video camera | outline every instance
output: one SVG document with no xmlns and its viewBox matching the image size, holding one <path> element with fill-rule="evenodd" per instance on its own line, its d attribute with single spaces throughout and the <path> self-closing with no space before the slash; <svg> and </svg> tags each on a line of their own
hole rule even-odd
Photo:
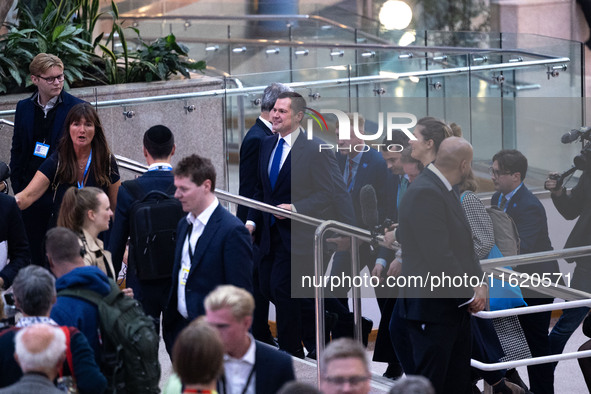
<svg viewBox="0 0 591 394">
<path fill-rule="evenodd" d="M 591 167 L 591 127 L 580 127 L 582 128 L 572 130 L 562 135 L 561 140 L 562 144 L 568 144 L 578 140 L 584 144 L 582 149 L 579 155 L 575 156 L 573 160 L 574 166 L 561 174 L 554 174 L 550 176 L 551 179 L 556 180 L 556 189 L 560 188 L 565 178 L 573 173 L 577 170 L 585 171 Z"/>
<path fill-rule="evenodd" d="M 5 162 L 0 161 L 0 182 L 4 181 L 9 178 L 10 174 L 10 170 L 8 166 Z"/>
</svg>

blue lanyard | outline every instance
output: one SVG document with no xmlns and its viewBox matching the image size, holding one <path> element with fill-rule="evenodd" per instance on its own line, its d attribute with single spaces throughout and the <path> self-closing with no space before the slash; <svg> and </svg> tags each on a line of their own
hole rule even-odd
<svg viewBox="0 0 591 394">
<path fill-rule="evenodd" d="M 92 149 L 91 149 L 86 165 L 83 175 L 83 182 L 77 181 L 78 190 L 84 187 L 84 183 L 86 179 L 89 168 L 91 163 L 92 153 Z"/>
</svg>

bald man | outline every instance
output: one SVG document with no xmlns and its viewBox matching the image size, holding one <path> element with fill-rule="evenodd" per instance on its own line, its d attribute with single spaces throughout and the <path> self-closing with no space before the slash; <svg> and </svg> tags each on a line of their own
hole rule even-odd
<svg viewBox="0 0 591 394">
<path fill-rule="evenodd" d="M 435 161 L 424 170 L 407 190 L 400 204 L 398 238 L 402 246 L 402 277 L 407 279 L 406 288 L 402 284 L 390 328 L 393 340 L 406 374 L 423 375 L 429 379 L 438 393 L 471 393 L 470 366 L 471 343 L 470 339 L 470 314 L 481 310 L 485 307 L 486 289 L 481 283 L 482 272 L 473 249 L 471 231 L 453 186 L 461 182 L 471 172 L 472 146 L 463 138 L 449 137 L 442 142 Z M 421 278 L 414 283 L 411 278 Z"/>
<path fill-rule="evenodd" d="M 15 339 L 15 357 L 23 372 L 23 377 L 16 383 L 1 390 L 1 394 L 33 393 L 33 392 L 53 394 L 64 393 L 53 385 L 53 381 L 58 375 L 65 357 L 66 345 L 65 335 L 61 329 L 47 324 L 37 324 L 24 328 L 17 333 Z"/>
</svg>

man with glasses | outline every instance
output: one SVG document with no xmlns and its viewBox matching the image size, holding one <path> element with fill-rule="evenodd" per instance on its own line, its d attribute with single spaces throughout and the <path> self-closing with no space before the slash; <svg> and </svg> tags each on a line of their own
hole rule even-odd
<svg viewBox="0 0 591 394">
<path fill-rule="evenodd" d="M 366 394 L 370 392 L 370 374 L 365 349 L 360 343 L 348 338 L 341 338 L 331 342 L 322 354 L 322 359 L 320 388 L 323 394 L 338 394 L 342 393 L 359 394 Z"/>
<path fill-rule="evenodd" d="M 520 240 L 520 254 L 547 251 L 553 249 L 549 238 L 546 213 L 544 208 L 540 201 L 529 191 L 524 182 L 528 166 L 527 160 L 523 154 L 516 150 L 503 150 L 494 155 L 492 166 L 489 171 L 497 192 L 492 196 L 491 205 L 496 206 L 505 211 L 513 220 L 517 228 Z M 529 348 L 533 357 L 550 355 L 550 347 L 548 337 L 548 329 L 552 312 L 543 312 L 534 314 L 520 315 L 519 319 L 524 331 Z M 553 393 L 553 370 L 551 364 L 528 366 L 528 371 L 531 391 L 537 393 Z M 536 275 L 551 274 L 559 272 L 556 260 L 538 263 L 517 266 L 515 271 Z M 534 291 L 530 288 L 522 287 L 523 296 L 529 306 L 553 303 L 553 298 Z"/>
<path fill-rule="evenodd" d="M 38 88 L 32 96 L 17 103 L 10 161 L 11 177 L 11 183 L 15 194 L 23 190 L 31 180 L 43 161 L 56 150 L 63 131 L 63 127 L 66 116 L 73 106 L 83 101 L 63 91 L 64 77 L 64 67 L 62 62 L 57 56 L 45 53 L 39 53 L 29 65 L 31 82 Z M 44 226 L 39 226 L 38 223 L 47 223 L 51 212 L 52 193 L 49 191 L 29 208 L 23 211 L 23 218 L 32 250 L 32 263 L 40 265 L 44 265 L 44 260 L 41 245 L 45 233 Z"/>
</svg>

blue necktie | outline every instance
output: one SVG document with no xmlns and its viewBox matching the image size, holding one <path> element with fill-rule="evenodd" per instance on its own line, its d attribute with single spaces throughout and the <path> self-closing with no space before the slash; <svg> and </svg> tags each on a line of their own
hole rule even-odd
<svg viewBox="0 0 591 394">
<path fill-rule="evenodd" d="M 397 207 L 399 207 L 401 201 L 403 196 L 407 189 L 408 185 L 408 180 L 406 177 L 402 176 L 400 180 L 400 183 L 398 188 L 397 203 Z"/>
<path fill-rule="evenodd" d="M 283 145 L 285 141 L 283 138 L 280 138 L 275 152 L 271 166 L 269 177 L 272 190 L 274 188 L 280 171 L 280 167 L 281 159 L 282 155 Z"/>
</svg>

